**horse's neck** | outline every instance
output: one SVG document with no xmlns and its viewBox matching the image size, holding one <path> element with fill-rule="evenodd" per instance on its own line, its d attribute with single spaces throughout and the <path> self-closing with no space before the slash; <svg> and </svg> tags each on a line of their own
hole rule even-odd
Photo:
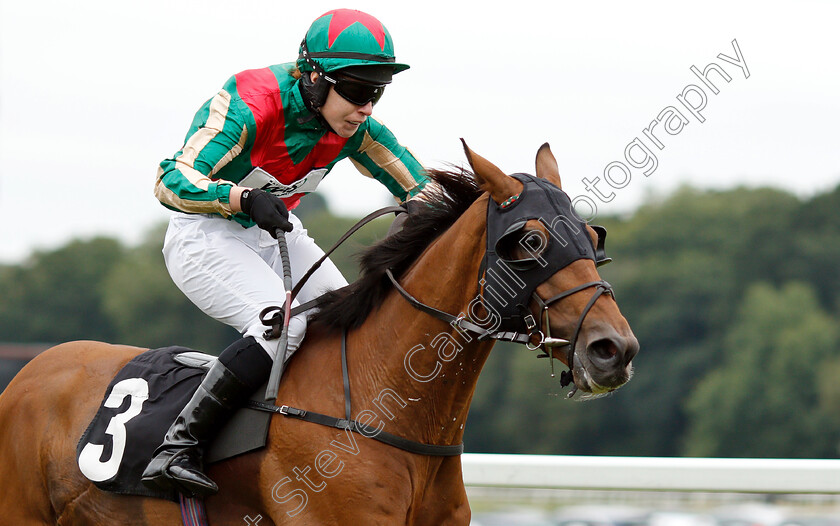
<svg viewBox="0 0 840 526">
<path fill-rule="evenodd" d="M 383 304 L 348 341 L 348 352 L 352 355 L 355 350 L 371 354 L 361 362 L 369 365 L 355 375 L 366 387 L 368 397 L 372 397 L 371 409 L 381 417 L 386 431 L 428 443 L 443 444 L 460 443 L 468 410 L 479 374 L 492 346 L 491 342 L 477 342 L 475 334 L 467 333 L 414 308 L 395 290 Z M 468 305 L 478 294 L 477 276 L 484 249 L 484 208 L 474 206 L 469 209 L 460 220 L 427 249 L 415 265 L 400 278 L 401 285 L 421 302 L 454 315 L 467 312 Z M 358 405 L 354 394 L 354 408 L 364 409 L 364 405 Z"/>
</svg>

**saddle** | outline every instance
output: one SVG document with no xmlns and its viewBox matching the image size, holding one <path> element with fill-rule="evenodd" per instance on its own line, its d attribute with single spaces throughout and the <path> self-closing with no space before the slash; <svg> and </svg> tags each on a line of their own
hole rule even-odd
<svg viewBox="0 0 840 526">
<path fill-rule="evenodd" d="M 113 493 L 161 498 L 178 502 L 177 492 L 151 489 L 139 482 L 141 475 L 156 449 L 161 443 L 167 430 L 198 387 L 204 374 L 217 358 L 188 348 L 175 346 L 146 351 L 133 359 L 120 370 L 108 386 L 102 404 L 77 444 L 77 463 L 82 473 L 100 489 Z M 242 406 L 225 425 L 205 452 L 204 459 L 207 464 L 218 462 L 265 447 L 272 414 Z M 251 398 L 254 402 L 263 402 L 266 385 L 255 391 Z"/>
</svg>

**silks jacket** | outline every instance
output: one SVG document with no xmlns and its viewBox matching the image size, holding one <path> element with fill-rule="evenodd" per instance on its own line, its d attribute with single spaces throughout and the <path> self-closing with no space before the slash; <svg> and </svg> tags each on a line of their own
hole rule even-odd
<svg viewBox="0 0 840 526">
<path fill-rule="evenodd" d="M 424 168 L 411 152 L 400 144 L 383 124 L 369 116 L 351 138 L 343 138 L 333 132 L 305 106 L 298 82 L 292 74 L 294 62 L 238 73 L 229 79 L 218 94 L 206 102 L 196 114 L 181 150 L 160 164 L 155 185 L 155 195 L 165 207 L 181 212 L 217 214 L 234 220 L 247 227 L 254 224 L 246 214 L 233 212 L 229 203 L 230 188 L 259 167 L 287 189 L 286 205 L 291 210 L 297 205 L 303 193 L 292 193 L 296 185 L 313 172 L 318 179 L 330 171 L 338 161 L 348 157 L 362 173 L 381 181 L 400 203 L 421 191 L 426 181 Z"/>
</svg>

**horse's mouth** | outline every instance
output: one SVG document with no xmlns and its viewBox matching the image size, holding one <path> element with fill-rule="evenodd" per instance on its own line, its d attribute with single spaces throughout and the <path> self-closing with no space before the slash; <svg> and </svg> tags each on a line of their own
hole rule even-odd
<svg viewBox="0 0 840 526">
<path fill-rule="evenodd" d="M 613 375 L 608 379 L 608 385 L 603 385 L 597 382 L 583 364 L 577 361 L 572 372 L 574 384 L 577 389 L 585 394 L 578 399 L 582 400 L 586 400 L 603 397 L 616 390 L 628 382 L 632 378 L 634 371 L 632 364 L 628 364 L 623 371 Z"/>
<path fill-rule="evenodd" d="M 584 398 L 590 398 L 602 396 L 614 391 L 629 381 L 633 375 L 633 368 L 632 361 L 638 352 L 639 348 L 638 342 L 632 334 L 622 335 L 616 332 L 610 327 L 596 327 L 584 341 L 578 341 L 574 351 L 569 358 L 572 365 L 572 378 L 578 390 L 590 394 Z"/>
</svg>

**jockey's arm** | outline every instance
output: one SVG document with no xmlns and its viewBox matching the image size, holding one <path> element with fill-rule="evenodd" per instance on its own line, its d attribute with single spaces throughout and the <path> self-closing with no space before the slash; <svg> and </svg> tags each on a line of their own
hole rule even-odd
<svg viewBox="0 0 840 526">
<path fill-rule="evenodd" d="M 172 157 L 164 160 L 159 166 L 154 191 L 155 195 L 164 206 L 173 210 L 190 213 L 217 213 L 226 217 L 241 211 L 240 196 L 244 188 L 236 186 L 233 182 L 220 179 L 214 181 L 212 177 L 222 168 L 235 159 L 242 151 L 250 146 L 248 127 L 237 114 L 235 108 L 230 107 L 231 97 L 226 91 L 222 90 L 202 107 L 196 115 L 182 149 Z"/>
<path fill-rule="evenodd" d="M 351 161 L 362 174 L 375 179 L 384 185 L 400 204 L 407 200 L 415 197 L 421 192 L 428 180 L 425 169 L 420 162 L 409 149 L 401 145 L 391 131 L 373 117 L 368 117 L 369 127 L 363 131 L 364 135 L 357 152 L 350 156 Z"/>
</svg>

